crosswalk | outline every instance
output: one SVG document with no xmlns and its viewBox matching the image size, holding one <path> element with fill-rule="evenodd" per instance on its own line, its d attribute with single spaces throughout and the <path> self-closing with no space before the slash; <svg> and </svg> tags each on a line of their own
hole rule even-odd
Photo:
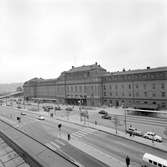
<svg viewBox="0 0 167 167">
<path fill-rule="evenodd" d="M 67 137 L 66 135 L 62 135 L 58 138 L 56 138 L 56 139 L 45 144 L 46 146 L 55 151 L 58 150 L 59 150 L 64 146 L 66 145 Z M 76 141 L 74 140 L 78 140 L 83 137 L 90 134 L 95 134 L 93 133 L 97 132 L 97 130 L 89 128 L 82 128 L 81 130 L 71 133 L 71 140 Z"/>
<path fill-rule="evenodd" d="M 79 139 L 87 135 L 92 134 L 96 132 L 97 132 L 97 130 L 89 128 L 84 128 L 80 130 L 71 134 L 71 137 L 75 139 Z"/>
<path fill-rule="evenodd" d="M 58 139 L 53 140 L 55 141 L 51 141 L 45 144 L 46 146 L 50 148 L 50 149 L 55 151 L 59 149 L 62 149 L 60 148 L 66 145 L 67 144 L 62 141 Z"/>
</svg>

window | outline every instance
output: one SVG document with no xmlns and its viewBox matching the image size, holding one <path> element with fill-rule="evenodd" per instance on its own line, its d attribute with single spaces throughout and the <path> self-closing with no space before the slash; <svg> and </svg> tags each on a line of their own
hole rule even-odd
<svg viewBox="0 0 167 167">
<path fill-rule="evenodd" d="M 153 161 L 153 164 L 156 165 L 157 165 L 157 162 Z"/>
<path fill-rule="evenodd" d="M 131 85 L 129 83 L 129 89 L 131 89 Z"/>
<path fill-rule="evenodd" d="M 161 92 L 161 96 L 164 97 L 165 97 L 165 92 Z"/>
<path fill-rule="evenodd" d="M 118 87 L 119 86 L 115 85 L 115 89 L 118 89 Z"/>
<path fill-rule="evenodd" d="M 163 83 L 161 83 L 161 88 L 164 89 L 165 89 L 165 84 Z"/>
<path fill-rule="evenodd" d="M 85 94 L 86 92 L 86 90 L 87 88 L 85 84 L 84 89 Z"/>
<path fill-rule="evenodd" d="M 152 104 L 156 104 L 156 102 L 152 102 Z"/>
<path fill-rule="evenodd" d="M 77 92 L 77 86 L 75 86 L 75 92 Z"/>
<path fill-rule="evenodd" d="M 146 89 L 146 84 L 143 84 L 144 89 Z"/>
<path fill-rule="evenodd" d="M 152 84 L 152 89 L 155 89 L 156 87 L 155 83 Z"/>
<path fill-rule="evenodd" d="M 81 93 L 82 91 L 82 86 L 79 87 L 80 91 Z"/>
<path fill-rule="evenodd" d="M 104 92 L 104 96 L 106 96 L 106 92 Z"/>
<path fill-rule="evenodd" d="M 106 90 L 105 84 L 103 87 L 104 90 Z"/>
<path fill-rule="evenodd" d="M 149 163 L 152 163 L 152 160 L 149 160 Z"/>
<path fill-rule="evenodd" d="M 163 165 L 158 163 L 158 167 L 163 167 L 161 166 Z"/>
<path fill-rule="evenodd" d="M 138 88 L 138 84 L 136 84 L 136 88 Z"/>
<path fill-rule="evenodd" d="M 131 93 L 129 93 L 130 98 L 131 97 Z"/>
<path fill-rule="evenodd" d="M 152 97 L 156 97 L 156 93 L 152 93 Z"/>
<path fill-rule="evenodd" d="M 136 92 L 136 97 L 140 96 L 139 95 L 139 92 Z"/>
<path fill-rule="evenodd" d="M 112 92 L 110 92 L 110 96 L 112 96 Z"/>
<path fill-rule="evenodd" d="M 147 92 L 144 92 L 144 96 L 147 97 Z"/>
<path fill-rule="evenodd" d="M 112 89 L 112 86 L 110 84 L 110 89 Z"/>
</svg>

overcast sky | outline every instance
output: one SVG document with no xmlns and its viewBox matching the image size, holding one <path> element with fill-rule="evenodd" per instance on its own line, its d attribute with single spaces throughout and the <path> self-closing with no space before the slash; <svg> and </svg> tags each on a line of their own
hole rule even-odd
<svg viewBox="0 0 167 167">
<path fill-rule="evenodd" d="M 0 83 L 20 82 L 24 82 L 34 77 L 51 78 L 55 78 L 59 76 L 62 71 L 68 70 L 73 66 L 77 66 L 93 64 L 96 62 L 109 71 L 119 71 L 123 69 L 139 69 L 149 67 L 167 66 L 167 48 L 165 45 L 167 42 L 167 5 L 166 0 L 78 0 L 0 0 Z"/>
</svg>

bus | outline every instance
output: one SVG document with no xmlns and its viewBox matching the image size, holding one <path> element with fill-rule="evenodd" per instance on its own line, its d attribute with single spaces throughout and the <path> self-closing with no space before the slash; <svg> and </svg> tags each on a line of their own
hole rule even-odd
<svg viewBox="0 0 167 167">
<path fill-rule="evenodd" d="M 146 152 L 143 156 L 143 160 L 145 164 L 145 166 L 154 167 L 167 167 L 167 160 L 154 155 L 147 153 Z"/>
</svg>

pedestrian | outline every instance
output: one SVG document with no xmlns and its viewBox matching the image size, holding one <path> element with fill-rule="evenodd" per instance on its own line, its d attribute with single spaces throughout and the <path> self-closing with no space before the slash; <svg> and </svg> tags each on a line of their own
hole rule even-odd
<svg viewBox="0 0 167 167">
<path fill-rule="evenodd" d="M 67 135 L 68 139 L 69 142 L 71 138 L 71 137 L 72 136 L 68 133 Z"/>
<path fill-rule="evenodd" d="M 126 163 L 127 167 L 129 167 L 130 163 L 130 159 L 128 155 L 126 157 Z"/>
</svg>

